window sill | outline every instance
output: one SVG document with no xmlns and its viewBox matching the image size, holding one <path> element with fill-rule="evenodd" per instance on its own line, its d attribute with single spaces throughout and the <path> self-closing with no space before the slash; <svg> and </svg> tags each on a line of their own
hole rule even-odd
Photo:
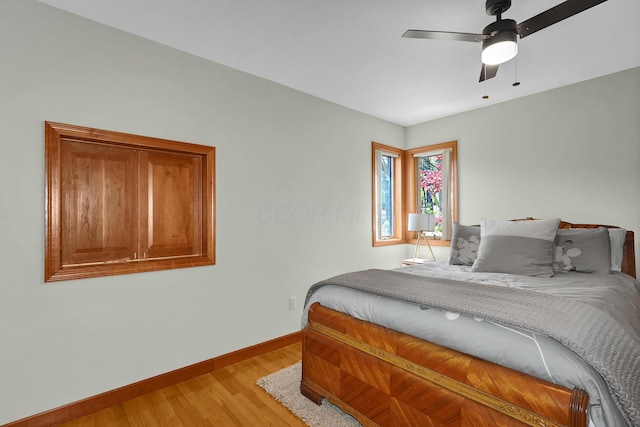
<svg viewBox="0 0 640 427">
<path fill-rule="evenodd" d="M 376 240 L 372 243 L 374 247 L 381 246 L 385 246 L 401 244 L 406 243 L 406 241 L 402 239 L 398 238 L 387 238 L 389 239 L 381 240 Z"/>
</svg>

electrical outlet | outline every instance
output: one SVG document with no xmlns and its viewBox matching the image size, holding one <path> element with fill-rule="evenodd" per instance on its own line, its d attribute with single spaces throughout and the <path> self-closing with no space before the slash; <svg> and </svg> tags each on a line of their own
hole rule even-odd
<svg viewBox="0 0 640 427">
<path fill-rule="evenodd" d="M 290 297 L 289 298 L 289 310 L 293 310 L 296 309 L 297 304 L 296 301 L 296 297 L 294 296 Z"/>
</svg>

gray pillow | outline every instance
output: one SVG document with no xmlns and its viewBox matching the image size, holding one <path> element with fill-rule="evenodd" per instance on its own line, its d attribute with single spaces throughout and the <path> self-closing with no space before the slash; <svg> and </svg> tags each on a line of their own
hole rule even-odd
<svg viewBox="0 0 640 427">
<path fill-rule="evenodd" d="M 477 257 L 477 253 L 480 242 L 480 226 L 467 226 L 456 223 L 454 223 L 450 249 L 450 253 L 448 263 L 451 265 L 472 265 Z"/>
<path fill-rule="evenodd" d="M 498 221 L 482 219 L 481 224 L 481 239 L 477 258 L 470 271 L 507 273 L 537 277 L 553 277 L 553 264 L 554 242 L 560 218 L 551 219 L 516 221 Z"/>
<path fill-rule="evenodd" d="M 562 229 L 558 230 L 555 243 L 554 268 L 555 271 L 575 271 L 589 273 L 611 273 L 611 244 L 608 230 L 602 227 L 593 229 Z"/>
</svg>

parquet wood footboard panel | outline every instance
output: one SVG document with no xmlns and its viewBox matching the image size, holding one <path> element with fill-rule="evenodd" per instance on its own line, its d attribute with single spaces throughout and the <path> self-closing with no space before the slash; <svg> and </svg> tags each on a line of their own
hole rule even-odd
<svg viewBox="0 0 640 427">
<path fill-rule="evenodd" d="M 316 304 L 310 308 L 308 324 L 303 333 L 303 372 L 301 391 L 317 404 L 323 397 L 350 413 L 365 426 L 416 426 L 518 427 L 525 426 L 552 427 L 556 426 L 587 427 L 588 395 L 580 389 L 569 390 L 507 368 L 466 355 L 450 349 L 360 320 Z"/>
</svg>

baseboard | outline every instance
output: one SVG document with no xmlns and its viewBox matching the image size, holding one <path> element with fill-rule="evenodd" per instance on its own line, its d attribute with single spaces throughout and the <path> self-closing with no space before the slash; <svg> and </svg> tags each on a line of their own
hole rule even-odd
<svg viewBox="0 0 640 427">
<path fill-rule="evenodd" d="M 32 416 L 3 425 L 2 427 L 51 427 L 86 415 L 161 389 L 204 374 L 280 348 L 300 341 L 303 334 L 299 331 L 294 333 L 207 360 L 109 391 Z"/>
</svg>

